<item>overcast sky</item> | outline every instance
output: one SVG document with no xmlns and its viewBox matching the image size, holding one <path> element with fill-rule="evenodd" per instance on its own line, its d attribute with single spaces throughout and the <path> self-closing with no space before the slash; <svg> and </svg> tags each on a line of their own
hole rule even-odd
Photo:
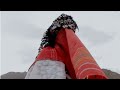
<svg viewBox="0 0 120 90">
<path fill-rule="evenodd" d="M 1 65 L 0 70 L 1 68 L 1 72 L 0 74 L 3 74 L 11 71 L 18 72 L 22 72 L 27 71 L 31 64 L 33 63 L 38 52 L 38 49 L 40 45 L 43 34 L 46 30 L 52 23 L 52 21 L 56 19 L 59 15 L 63 13 L 71 15 L 78 25 L 79 27 L 79 31 L 75 32 L 79 38 L 84 44 L 86 46 L 101 68 L 104 68 L 112 70 L 117 72 L 120 73 L 120 12 L 118 11 L 1 11 L 0 14 L 1 18 L 0 19 L 0 30 L 1 38 L 0 36 L 1 46 L 1 50 L 0 54 L 1 60 Z"/>
</svg>

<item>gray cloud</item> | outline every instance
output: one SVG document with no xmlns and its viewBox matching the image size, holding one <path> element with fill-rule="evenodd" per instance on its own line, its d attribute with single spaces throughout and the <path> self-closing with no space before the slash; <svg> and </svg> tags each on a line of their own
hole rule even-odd
<svg viewBox="0 0 120 90">
<path fill-rule="evenodd" d="M 46 30 L 36 26 L 37 25 L 31 24 L 28 22 L 24 22 L 20 20 L 16 20 L 15 19 L 11 20 L 7 20 L 7 24 L 4 19 L 4 21 L 2 21 L 2 59 L 6 59 L 6 60 L 8 59 L 4 56 L 7 54 L 12 55 L 8 58 L 15 60 L 17 58 L 18 58 L 17 60 L 24 64 L 32 62 L 35 60 L 35 57 L 38 51 L 38 48 L 41 41 L 41 39 L 43 36 L 43 34 Z M 6 52 L 7 51 L 9 52 Z"/>
<path fill-rule="evenodd" d="M 32 46 L 31 49 L 29 45 L 28 47 L 24 48 L 24 47 L 20 50 L 19 50 L 18 54 L 20 54 L 18 55 L 22 57 L 19 59 L 23 60 L 21 61 L 23 64 L 32 62 L 35 60 L 36 53 L 34 52 L 37 52 L 37 47 L 35 51 L 35 48 L 34 50 Z M 27 50 L 24 50 L 25 49 Z M 31 64 L 32 64 L 33 63 L 31 63 Z"/>
<path fill-rule="evenodd" d="M 10 25 L 5 24 L 3 25 L 1 25 L 5 28 L 2 28 L 2 30 L 6 30 L 3 32 L 6 32 L 12 35 L 15 35 L 17 37 L 23 37 L 31 39 L 41 38 L 43 34 L 44 31 L 39 27 L 37 27 L 33 24 L 25 23 L 26 22 L 14 21 L 14 20 L 10 23 L 8 24 Z M 8 27 L 5 27 L 4 26 L 4 25 L 6 26 Z"/>
<path fill-rule="evenodd" d="M 94 28 L 86 26 L 82 26 L 81 28 L 80 26 L 80 29 L 78 33 L 79 36 L 85 38 L 87 41 L 88 39 L 88 42 L 94 45 L 97 45 L 106 43 L 112 40 L 113 40 L 114 37 L 113 36 L 108 34 L 104 32 L 99 30 L 99 31 L 94 29 Z"/>
</svg>

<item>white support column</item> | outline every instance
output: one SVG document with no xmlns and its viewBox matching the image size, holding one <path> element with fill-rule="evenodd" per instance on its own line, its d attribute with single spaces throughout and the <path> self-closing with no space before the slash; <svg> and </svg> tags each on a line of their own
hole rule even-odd
<svg viewBox="0 0 120 90">
<path fill-rule="evenodd" d="M 40 60 L 38 61 L 31 67 L 27 73 L 26 77 L 24 78 L 27 79 L 66 79 L 65 64 L 63 62 L 50 60 Z"/>
</svg>

